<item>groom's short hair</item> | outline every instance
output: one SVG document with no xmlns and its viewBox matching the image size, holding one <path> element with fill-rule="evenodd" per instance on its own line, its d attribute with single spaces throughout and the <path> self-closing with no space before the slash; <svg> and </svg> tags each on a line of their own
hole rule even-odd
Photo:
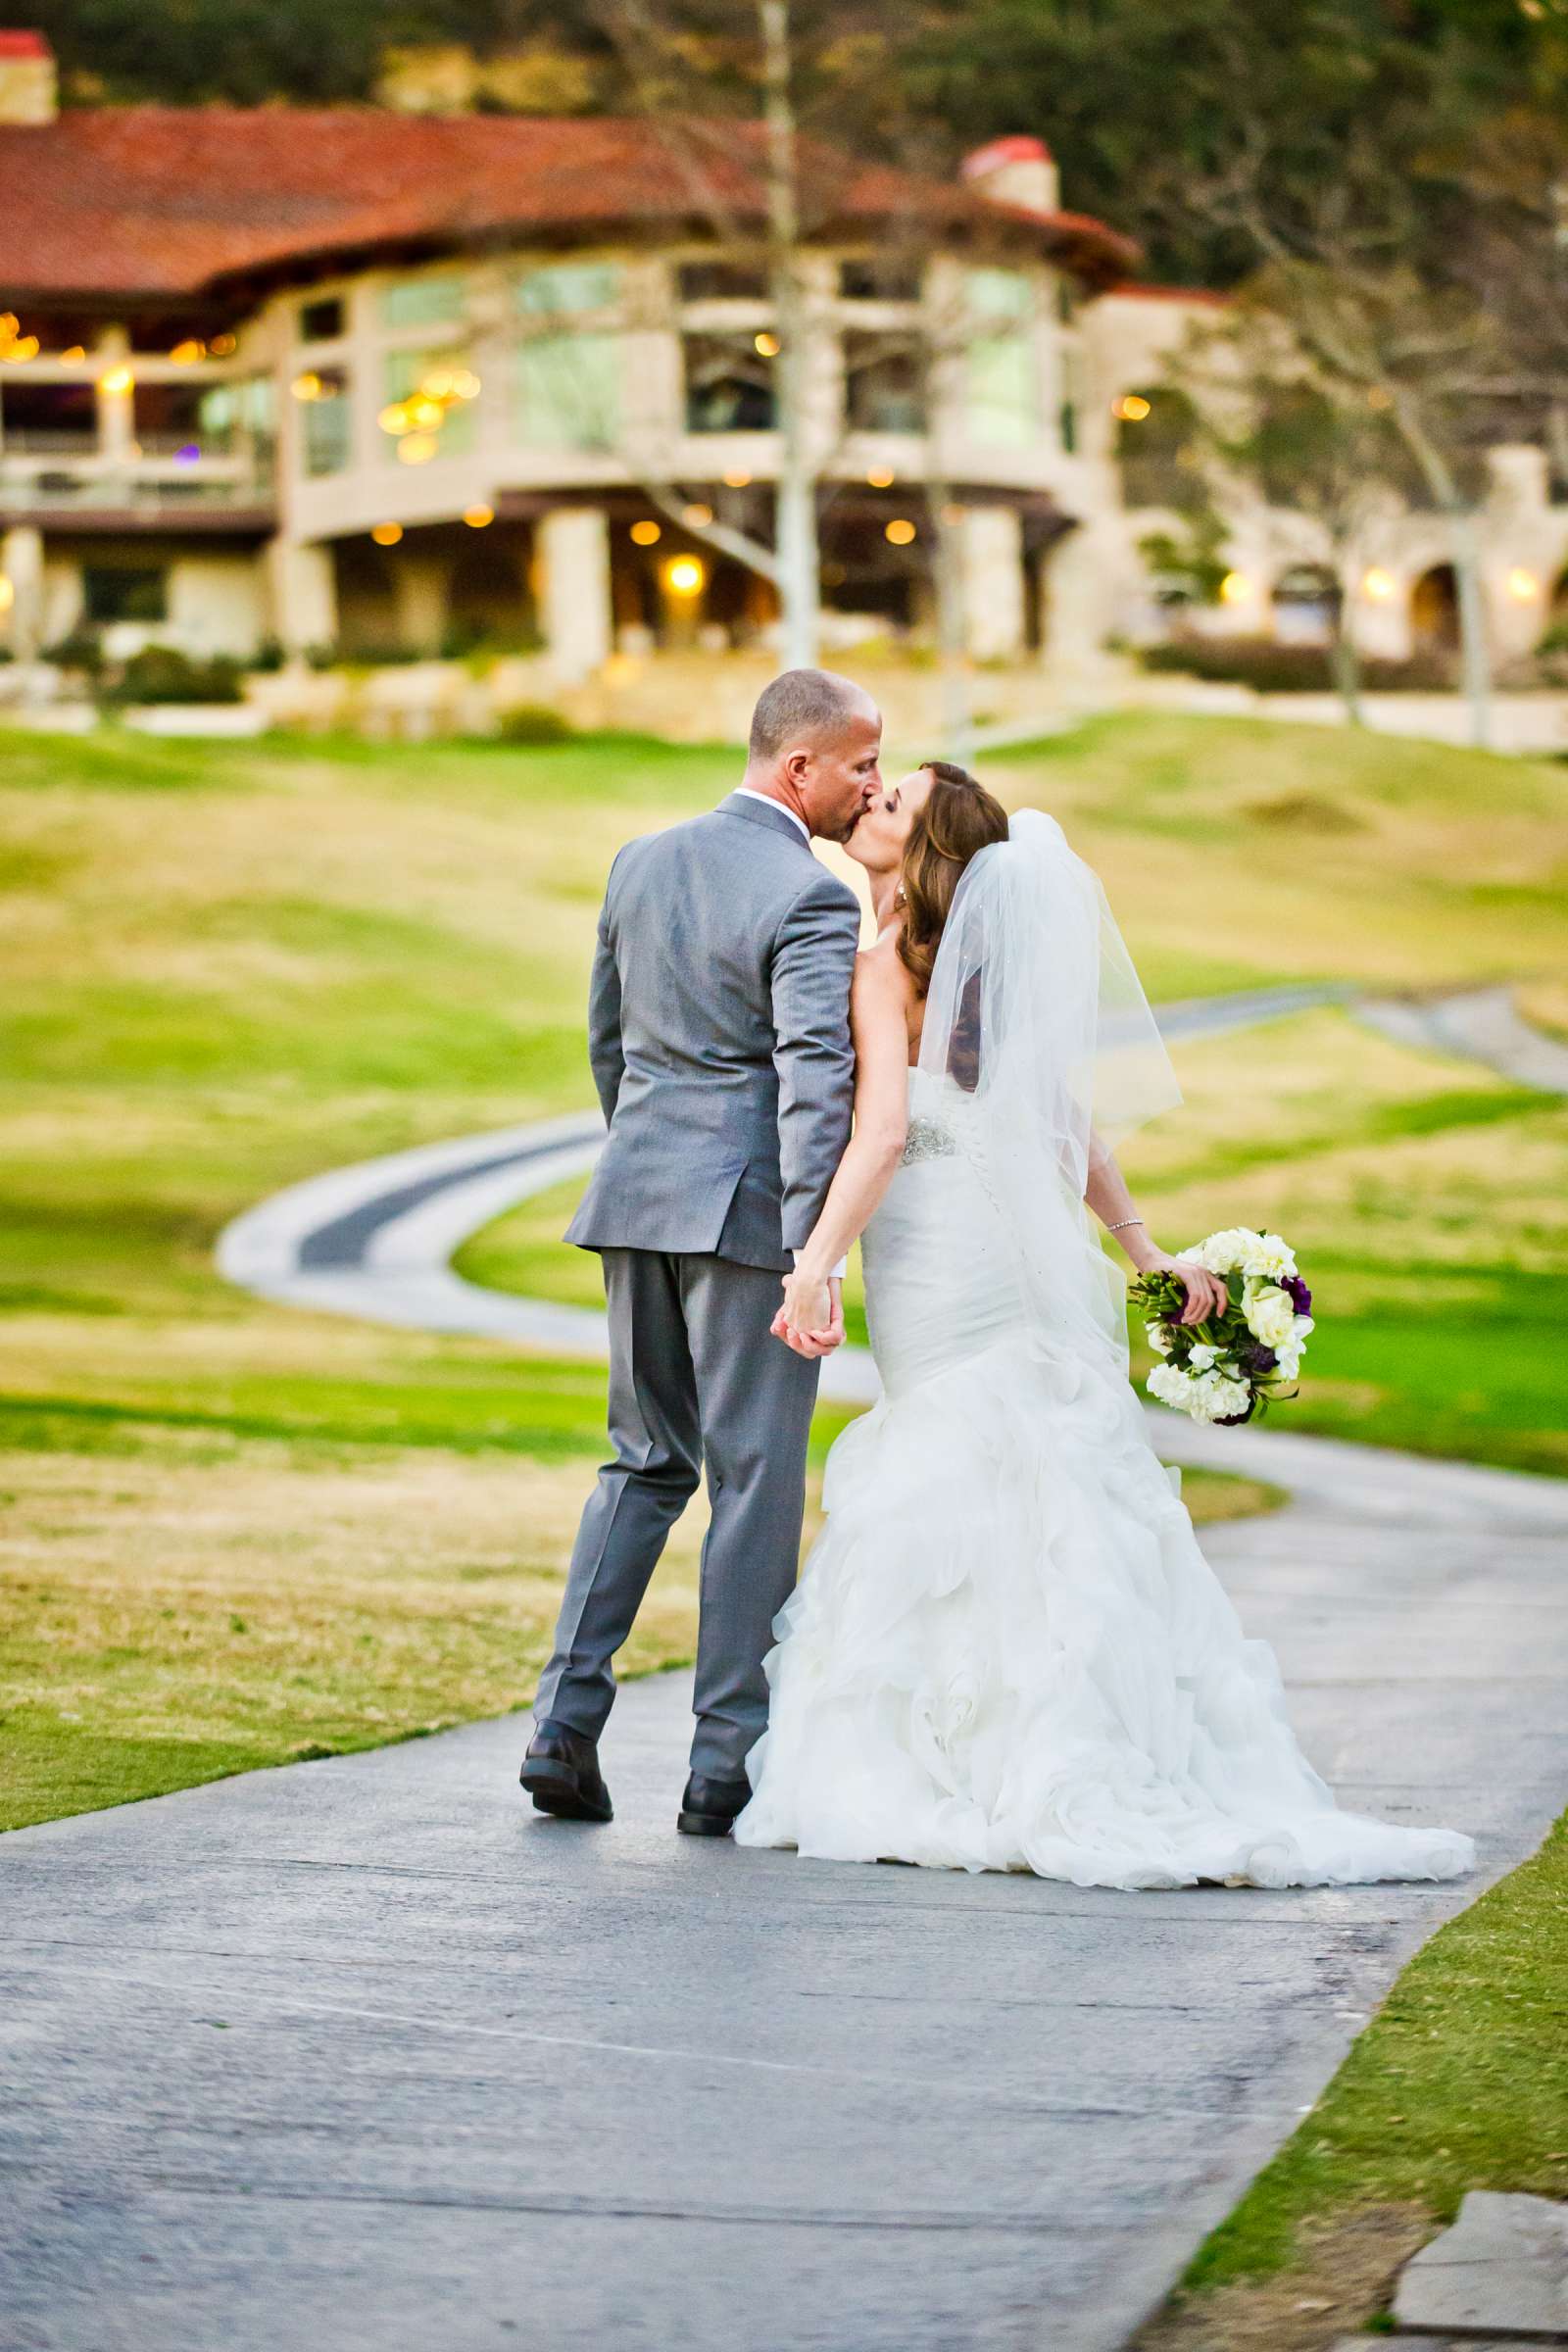
<svg viewBox="0 0 1568 2352">
<path fill-rule="evenodd" d="M 755 708 L 750 728 L 749 760 L 760 762 L 773 760 L 793 742 L 813 738 L 841 727 L 857 705 L 866 700 L 863 690 L 848 677 L 815 667 L 785 670 L 764 689 Z"/>
</svg>

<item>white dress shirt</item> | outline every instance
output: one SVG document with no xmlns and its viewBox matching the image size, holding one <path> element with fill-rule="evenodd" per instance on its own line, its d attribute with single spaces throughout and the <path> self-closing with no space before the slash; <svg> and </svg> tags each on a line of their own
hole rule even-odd
<svg viewBox="0 0 1568 2352">
<path fill-rule="evenodd" d="M 743 786 L 736 788 L 736 797 L 750 798 L 763 806 L 778 809 L 797 827 L 809 850 L 812 838 L 807 825 L 797 812 L 775 798 Z M 841 1280 L 846 1276 L 848 1260 L 844 1258 L 832 1271 L 832 1278 Z M 799 1252 L 791 1252 L 798 1258 Z"/>
</svg>

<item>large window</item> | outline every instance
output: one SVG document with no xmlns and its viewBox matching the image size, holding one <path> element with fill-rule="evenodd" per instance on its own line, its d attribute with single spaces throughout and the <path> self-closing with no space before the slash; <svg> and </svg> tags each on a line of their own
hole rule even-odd
<svg viewBox="0 0 1568 2352">
<path fill-rule="evenodd" d="M 772 365 L 774 338 L 768 333 L 750 334 L 740 330 L 729 334 L 688 333 L 682 338 L 687 431 L 698 433 L 771 430 L 775 417 Z"/>
<path fill-rule="evenodd" d="M 293 392 L 302 409 L 301 438 L 304 471 L 314 478 L 343 470 L 349 465 L 351 446 L 351 423 L 348 375 L 343 368 L 311 369 L 294 379 Z"/>
<path fill-rule="evenodd" d="M 907 335 L 888 335 L 857 330 L 845 334 L 844 351 L 846 421 L 856 431 L 915 434 L 925 431 L 926 406 L 921 354 Z"/>
<path fill-rule="evenodd" d="M 998 269 L 970 270 L 966 288 L 971 330 L 966 356 L 967 428 L 978 441 L 1010 446 L 1027 445 L 1041 433 L 1041 391 L 1037 344 L 1035 288 L 1030 278 L 1021 272 Z"/>
<path fill-rule="evenodd" d="M 619 265 L 593 263 L 551 266 L 531 270 L 517 282 L 515 294 L 519 338 L 514 361 L 514 413 L 517 437 L 528 446 L 593 450 L 612 447 L 619 433 L 622 352 L 619 324 L 622 278 Z"/>
<path fill-rule="evenodd" d="M 420 275 L 389 282 L 382 288 L 379 308 L 382 326 L 393 331 L 463 324 L 466 317 L 466 280 L 460 272 Z"/>
<path fill-rule="evenodd" d="M 433 349 L 398 348 L 383 355 L 383 404 L 380 414 L 385 455 L 413 464 L 471 453 L 476 437 L 475 400 L 480 386 L 464 347 L 448 345 Z"/>
<path fill-rule="evenodd" d="M 682 302 L 695 302 L 713 299 L 766 301 L 769 291 L 766 270 L 758 265 L 726 261 L 704 260 L 680 265 L 678 272 L 679 295 Z"/>
<path fill-rule="evenodd" d="M 919 261 L 911 258 L 864 257 L 841 261 L 839 268 L 839 294 L 842 299 L 906 303 L 917 303 L 921 296 L 922 272 Z"/>
</svg>

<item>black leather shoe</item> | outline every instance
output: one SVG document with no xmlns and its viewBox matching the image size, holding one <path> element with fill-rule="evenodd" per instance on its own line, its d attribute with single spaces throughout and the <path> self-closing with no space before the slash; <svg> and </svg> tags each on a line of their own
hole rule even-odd
<svg viewBox="0 0 1568 2352">
<path fill-rule="evenodd" d="M 720 1781 L 693 1773 L 688 1779 L 676 1826 L 682 1834 L 710 1837 L 724 1837 L 730 1834 L 735 1819 L 749 1801 L 752 1791 L 748 1780 Z"/>
<path fill-rule="evenodd" d="M 597 1742 L 568 1727 L 547 1720 L 538 1724 L 519 1773 L 520 1786 L 530 1793 L 535 1807 L 542 1812 L 571 1819 L 604 1823 L 613 1818 L 610 1793 L 598 1766 Z"/>
</svg>

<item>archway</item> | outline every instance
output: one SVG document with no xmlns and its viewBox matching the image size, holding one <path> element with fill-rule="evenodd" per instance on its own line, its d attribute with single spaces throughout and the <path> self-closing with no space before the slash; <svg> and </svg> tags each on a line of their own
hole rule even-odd
<svg viewBox="0 0 1568 2352">
<path fill-rule="evenodd" d="M 1452 564 L 1444 564 L 1432 567 L 1416 580 L 1410 594 L 1411 635 L 1418 650 L 1433 652 L 1456 651 L 1460 640 L 1457 586 Z"/>
</svg>

